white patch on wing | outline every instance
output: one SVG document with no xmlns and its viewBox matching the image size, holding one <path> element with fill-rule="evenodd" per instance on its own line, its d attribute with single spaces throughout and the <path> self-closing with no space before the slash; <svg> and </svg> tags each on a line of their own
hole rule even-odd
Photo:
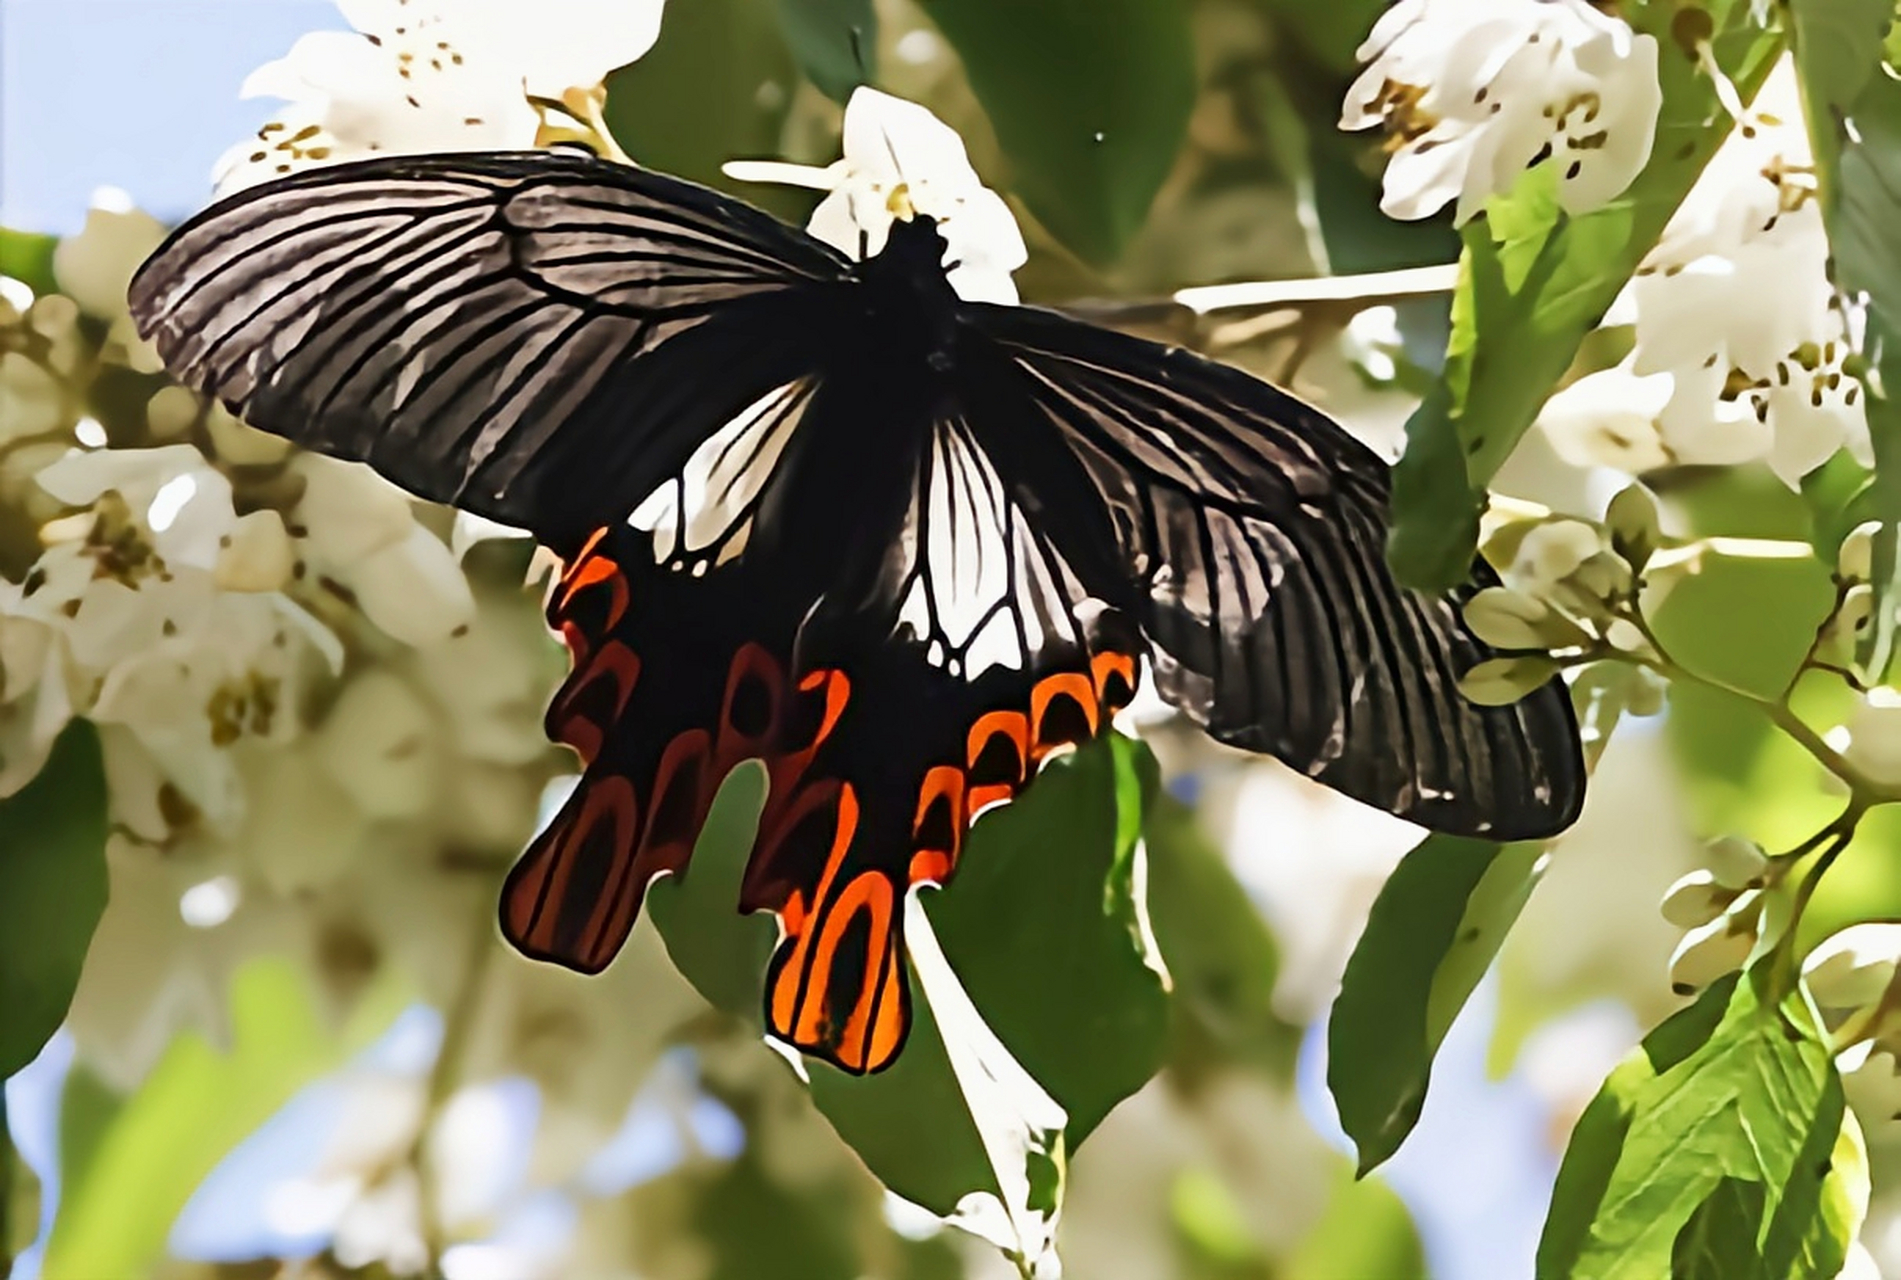
<svg viewBox="0 0 1901 1280">
<path fill-rule="evenodd" d="M 1009 498 L 997 473 L 960 421 L 937 423 L 911 515 L 912 569 L 897 618 L 925 643 L 926 660 L 972 681 L 994 665 L 1021 670 L 1054 638 L 1078 639 L 1065 567 L 1037 543 L 1020 509 Z"/>
<path fill-rule="evenodd" d="M 761 397 L 700 444 L 689 458 L 680 475 L 660 485 L 628 515 L 628 524 L 651 533 L 656 561 L 683 568 L 693 556 L 717 545 L 719 563 L 736 556 L 749 537 L 754 507 L 811 399 L 812 382 L 801 380 L 781 386 Z"/>
</svg>

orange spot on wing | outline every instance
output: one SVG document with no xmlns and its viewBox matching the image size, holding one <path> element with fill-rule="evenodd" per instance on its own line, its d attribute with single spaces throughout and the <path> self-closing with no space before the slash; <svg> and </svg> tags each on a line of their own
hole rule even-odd
<svg viewBox="0 0 1901 1280">
<path fill-rule="evenodd" d="M 924 883 L 942 883 L 948 879 L 954 869 L 954 863 L 951 855 L 941 850 L 929 849 L 916 851 L 913 855 L 908 866 L 908 882 L 913 885 Z"/>
<path fill-rule="evenodd" d="M 972 820 L 988 806 L 1012 799 L 1025 778 L 1029 759 L 1029 722 L 1023 711 L 996 710 L 985 713 L 976 720 L 969 733 L 967 754 L 969 773 L 966 803 L 966 820 Z"/>
<path fill-rule="evenodd" d="M 849 1061 L 854 1033 L 862 1041 L 865 1006 L 874 994 L 876 975 L 869 972 L 841 1029 L 834 1027 L 828 1015 L 831 1004 L 831 983 L 837 949 L 854 916 L 863 910 L 872 916 L 867 946 L 868 970 L 880 957 L 889 933 L 892 900 L 891 885 L 882 873 L 869 871 L 859 874 L 840 891 L 836 901 L 823 908 L 824 923 L 810 966 L 811 971 L 795 1027 L 796 1043 L 825 1045 L 828 1032 L 837 1036 L 833 1043 Z"/>
<path fill-rule="evenodd" d="M 775 1034 L 796 1044 L 801 1042 L 793 1028 L 802 1004 L 800 992 L 805 983 L 815 933 L 807 926 L 823 919 L 829 909 L 827 899 L 858 826 L 859 807 L 854 790 L 848 783 L 837 787 L 837 806 L 833 839 L 818 885 L 814 891 L 809 916 L 802 910 L 799 917 L 800 928 L 795 934 L 787 917 L 782 912 L 792 949 L 783 963 L 777 963 L 767 1012 Z M 799 809 L 800 816 L 812 806 L 803 804 Z M 816 797 L 821 802 L 830 798 L 830 793 Z"/>
<path fill-rule="evenodd" d="M 1115 651 L 1102 651 L 1091 657 L 1091 672 L 1098 698 L 1103 705 L 1113 711 L 1126 706 L 1134 694 L 1137 678 L 1135 658 L 1129 654 Z"/>
<path fill-rule="evenodd" d="M 1031 756 L 1038 761 L 1057 747 L 1071 744 L 1078 740 L 1073 730 L 1058 726 L 1054 733 L 1047 733 L 1051 709 L 1067 703 L 1072 704 L 1082 719 L 1084 733 L 1092 738 L 1098 730 L 1098 693 L 1090 678 L 1079 672 L 1064 672 L 1044 678 L 1033 686 L 1030 697 Z"/>
<path fill-rule="evenodd" d="M 604 583 L 609 585 L 610 597 L 607 614 L 602 624 L 602 630 L 610 629 L 619 623 L 630 603 L 630 590 L 625 575 L 616 561 L 604 554 L 589 554 L 577 560 L 563 578 L 549 610 L 551 617 L 563 617 L 573 607 L 576 597 L 584 591 Z"/>
</svg>

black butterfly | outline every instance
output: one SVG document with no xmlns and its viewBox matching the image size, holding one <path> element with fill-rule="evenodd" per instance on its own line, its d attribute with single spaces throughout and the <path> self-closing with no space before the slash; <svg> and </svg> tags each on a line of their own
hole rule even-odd
<svg viewBox="0 0 1901 1280">
<path fill-rule="evenodd" d="M 653 876 L 683 870 L 720 779 L 742 759 L 764 758 L 772 784 L 739 905 L 778 913 L 784 932 L 767 977 L 766 1020 L 775 1035 L 854 1074 L 890 1064 L 910 1018 L 900 939 L 903 894 L 951 875 L 976 813 L 1022 791 L 1051 752 L 1096 736 L 1134 693 L 1145 657 L 1161 694 L 1226 743 L 1273 754 L 1324 784 L 1437 830 L 1507 839 L 1551 835 L 1574 820 L 1584 784 L 1576 725 L 1561 682 L 1501 709 L 1470 704 L 1455 682 L 1489 651 L 1463 628 L 1456 602 L 1398 588 L 1381 557 L 1390 517 L 1387 465 L 1315 409 L 1236 369 L 1029 307 L 964 303 L 946 283 L 945 243 L 929 217 L 897 222 L 883 251 L 861 263 L 730 197 L 663 175 L 568 153 L 384 158 L 307 172 L 227 198 L 179 229 L 132 282 L 132 313 L 174 373 L 261 428 L 374 468 L 416 494 L 531 530 L 567 562 L 548 611 L 572 649 L 575 669 L 548 711 L 548 731 L 587 759 L 584 781 L 513 871 L 500 909 L 505 934 L 526 953 L 594 972 L 622 946 Z"/>
</svg>

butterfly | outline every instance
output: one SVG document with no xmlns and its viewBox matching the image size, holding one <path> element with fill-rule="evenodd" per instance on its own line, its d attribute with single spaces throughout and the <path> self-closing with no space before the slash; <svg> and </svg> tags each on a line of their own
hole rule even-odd
<svg viewBox="0 0 1901 1280">
<path fill-rule="evenodd" d="M 1032 307 L 963 302 L 947 283 L 944 236 L 928 216 L 897 221 L 879 253 L 859 261 L 733 198 L 676 178 L 579 154 L 533 152 L 380 158 L 301 173 L 227 198 L 178 228 L 131 283 L 131 312 L 172 373 L 258 427 L 338 458 L 362 460 L 413 494 L 529 530 L 564 561 L 547 613 L 572 653 L 572 671 L 547 711 L 547 731 L 586 761 L 579 787 L 517 863 L 501 895 L 501 929 L 524 953 L 593 973 L 614 958 L 654 877 L 684 871 L 720 780 L 742 760 L 763 759 L 771 784 L 737 905 L 776 913 L 782 932 L 763 984 L 771 1034 L 852 1074 L 883 1069 L 900 1053 L 911 1015 L 901 931 L 904 894 L 953 875 L 976 815 L 1023 792 L 1050 756 L 1101 735 L 1144 678 L 1219 741 L 1277 757 L 1320 783 L 1436 830 L 1505 840 L 1553 835 L 1576 818 L 1584 786 L 1578 731 L 1561 681 L 1502 708 L 1471 704 L 1456 682 L 1490 651 L 1462 625 L 1459 604 L 1494 576 L 1479 562 L 1471 586 L 1444 599 L 1398 587 L 1384 565 L 1391 485 L 1386 463 L 1312 406 L 1235 368 Z"/>
</svg>

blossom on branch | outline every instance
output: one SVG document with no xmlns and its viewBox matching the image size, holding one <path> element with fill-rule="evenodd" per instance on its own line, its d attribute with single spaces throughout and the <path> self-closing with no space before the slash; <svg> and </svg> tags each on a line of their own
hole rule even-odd
<svg viewBox="0 0 1901 1280">
<path fill-rule="evenodd" d="M 924 107 L 863 86 L 855 90 L 844 111 L 842 158 L 826 168 L 777 162 L 735 161 L 723 166 L 728 176 L 744 181 L 778 183 L 828 191 L 807 223 L 811 234 L 856 258 L 870 257 L 882 251 L 894 222 L 916 214 L 934 218 L 947 245 L 944 261 L 953 287 L 965 300 L 1015 304 L 1019 299 L 1011 273 L 1028 259 L 1018 222 L 1001 196 L 985 185 L 970 163 L 961 136 Z"/>
<path fill-rule="evenodd" d="M 1614 368 L 1586 376 L 1550 399 L 1539 419 L 1560 455 L 1579 465 L 1606 465 L 1634 473 L 1668 465 L 1730 465 L 1762 459 L 1790 487 L 1844 447 L 1866 466 L 1873 460 L 1860 384 L 1847 365 L 1861 344 L 1865 308 L 1859 300 L 1838 295 L 1828 276 L 1830 254 L 1793 62 L 1784 60 L 1696 183 L 1612 311 L 1611 320 L 1634 324 L 1635 345 L 1628 359 Z"/>
<path fill-rule="evenodd" d="M 531 6 L 498 0 L 339 0 L 339 7 L 355 32 L 319 31 L 302 36 L 287 56 L 259 68 L 244 82 L 242 96 L 284 98 L 286 106 L 252 138 L 228 151 L 213 173 L 221 194 L 309 166 L 386 154 L 534 147 L 542 119 L 530 97 L 560 101 L 570 91 L 590 93 L 613 69 L 642 57 L 657 39 L 663 0 L 544 0 Z"/>
<path fill-rule="evenodd" d="M 1621 194 L 1649 160 L 1661 101 L 1657 41 L 1580 0 L 1402 0 L 1383 15 L 1356 55 L 1367 66 L 1348 90 L 1339 127 L 1350 130 L 1384 126 L 1392 155 L 1384 179 L 1383 211 L 1398 219 L 1424 219 L 1456 199 L 1455 222 L 1462 224 L 1480 211 L 1488 197 L 1509 192 L 1525 169 L 1548 161 L 1557 168 L 1559 202 L 1572 215 L 1600 208 Z"/>
</svg>

